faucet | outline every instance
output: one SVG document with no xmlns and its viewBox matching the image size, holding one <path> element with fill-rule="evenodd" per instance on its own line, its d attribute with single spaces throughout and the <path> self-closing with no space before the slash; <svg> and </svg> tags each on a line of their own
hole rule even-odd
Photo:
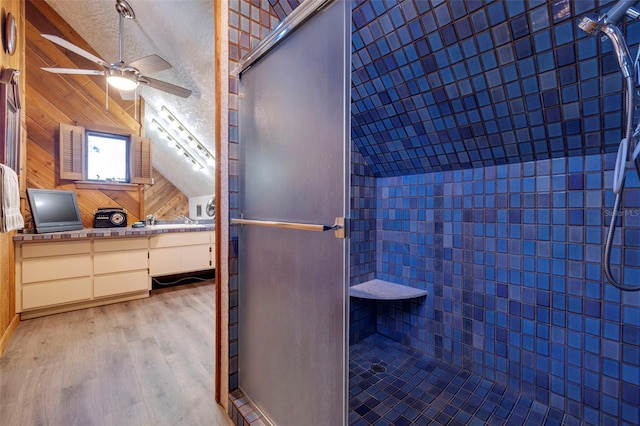
<svg viewBox="0 0 640 426">
<path fill-rule="evenodd" d="M 192 224 L 196 223 L 195 221 L 186 216 L 182 215 L 176 215 L 175 217 L 180 220 L 185 224 Z"/>
<path fill-rule="evenodd" d="M 156 215 L 152 214 L 150 214 L 146 216 L 146 223 L 149 225 L 155 225 L 156 219 L 157 219 Z"/>
</svg>

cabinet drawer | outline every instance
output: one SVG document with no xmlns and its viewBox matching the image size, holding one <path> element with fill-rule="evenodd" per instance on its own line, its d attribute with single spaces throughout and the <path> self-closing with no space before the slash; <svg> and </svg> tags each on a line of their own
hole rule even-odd
<svg viewBox="0 0 640 426">
<path fill-rule="evenodd" d="M 203 244 L 209 244 L 209 241 L 211 232 L 188 232 L 184 233 L 172 233 L 159 235 L 155 235 L 150 238 L 150 248 L 155 248 L 185 246 Z"/>
<path fill-rule="evenodd" d="M 29 309 L 59 304 L 87 300 L 91 299 L 92 295 L 92 286 L 91 277 L 82 277 L 57 281 L 53 281 L 27 285 L 22 288 L 22 309 Z"/>
<path fill-rule="evenodd" d="M 182 272 L 196 271 L 200 270 L 211 269 L 210 260 L 211 256 L 210 255 L 209 246 L 196 246 L 192 247 L 182 247 Z"/>
<path fill-rule="evenodd" d="M 72 255 L 76 254 L 91 253 L 91 241 L 87 240 L 82 240 L 78 241 L 57 242 L 35 243 L 21 243 L 22 257 L 23 259 L 28 258 Z"/>
<path fill-rule="evenodd" d="M 144 249 L 142 250 L 129 250 L 122 252 L 106 252 L 96 253 L 94 256 L 94 274 L 101 274 L 114 272 L 140 270 L 144 269 L 145 274 L 147 272 L 148 264 L 148 251 Z"/>
<path fill-rule="evenodd" d="M 170 247 L 168 248 L 162 248 L 154 249 L 149 251 L 149 274 L 152 276 L 156 276 L 173 274 L 181 272 L 181 248 Z"/>
<path fill-rule="evenodd" d="M 96 276 L 94 278 L 94 296 L 99 297 L 148 290 L 149 286 L 149 277 L 146 269 L 144 270 Z"/>
<path fill-rule="evenodd" d="M 122 251 L 144 249 L 145 251 L 148 247 L 148 237 L 143 238 L 125 238 L 103 239 L 96 239 L 94 242 L 94 253 L 116 251 Z"/>
<path fill-rule="evenodd" d="M 58 280 L 59 279 L 75 277 L 90 276 L 92 272 L 92 264 L 90 255 L 87 254 L 83 255 L 75 255 L 50 257 L 27 259 L 23 259 L 21 274 L 23 283 Z"/>
</svg>

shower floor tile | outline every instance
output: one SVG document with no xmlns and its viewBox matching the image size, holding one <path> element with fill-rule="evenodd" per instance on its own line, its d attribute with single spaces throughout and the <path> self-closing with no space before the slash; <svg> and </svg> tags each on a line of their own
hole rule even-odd
<svg viewBox="0 0 640 426">
<path fill-rule="evenodd" d="M 553 425 L 574 424 L 576 419 L 570 418 L 558 409 L 550 408 L 462 369 L 431 358 L 420 352 L 378 334 L 374 334 L 350 347 L 350 370 L 349 385 L 350 399 L 349 424 L 353 426 L 382 425 L 452 425 Z"/>
</svg>

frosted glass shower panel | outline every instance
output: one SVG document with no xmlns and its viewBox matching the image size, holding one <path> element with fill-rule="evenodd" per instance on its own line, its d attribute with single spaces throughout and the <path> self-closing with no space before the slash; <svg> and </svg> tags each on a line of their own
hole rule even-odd
<svg viewBox="0 0 640 426">
<path fill-rule="evenodd" d="M 264 222 L 271 221 L 316 225 L 333 225 L 336 217 L 348 217 L 349 126 L 350 20 L 348 2 L 338 1 L 317 13 L 240 76 L 240 215 L 246 221 Z M 346 423 L 347 389 L 347 240 L 335 236 L 333 231 L 323 232 L 245 224 L 239 228 L 239 386 L 267 417 L 276 425 L 339 425 Z"/>
</svg>

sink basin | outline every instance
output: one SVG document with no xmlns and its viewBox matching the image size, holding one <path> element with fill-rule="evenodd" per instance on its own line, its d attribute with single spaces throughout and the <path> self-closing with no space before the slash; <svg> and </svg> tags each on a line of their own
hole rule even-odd
<svg viewBox="0 0 640 426">
<path fill-rule="evenodd" d="M 163 224 L 147 225 L 147 228 L 152 229 L 171 229 L 192 228 L 203 228 L 207 225 L 201 224 L 185 224 L 173 223 L 171 224 Z"/>
</svg>

